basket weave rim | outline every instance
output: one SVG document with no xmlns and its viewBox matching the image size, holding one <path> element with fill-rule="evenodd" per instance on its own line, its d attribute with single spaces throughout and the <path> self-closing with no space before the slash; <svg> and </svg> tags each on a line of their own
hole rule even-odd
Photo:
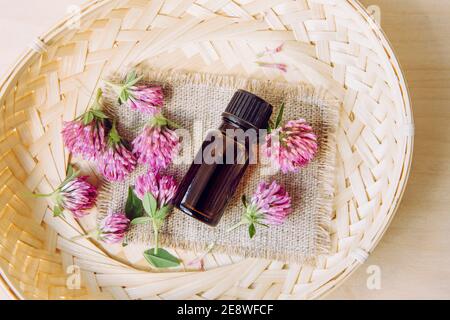
<svg viewBox="0 0 450 320">
<path fill-rule="evenodd" d="M 412 106 L 412 102 L 407 81 L 402 66 L 397 58 L 397 56 L 392 44 L 384 31 L 370 16 L 368 12 L 359 0 L 345 0 L 353 5 L 358 12 L 362 14 L 382 43 L 384 48 L 387 52 L 394 70 L 397 70 L 396 75 L 399 80 L 403 101 L 405 105 L 405 109 L 403 110 L 410 125 L 414 128 L 415 124 Z M 391 217 L 371 249 L 372 252 L 376 247 L 388 229 L 398 209 L 404 195 L 408 181 L 410 177 L 413 157 L 414 145 L 414 135 L 410 135 L 410 144 L 407 144 L 408 150 L 404 151 L 409 153 L 409 157 L 404 160 L 407 165 L 403 183 L 400 182 L 397 188 L 397 191 L 399 195 L 395 205 L 391 206 Z"/>
</svg>

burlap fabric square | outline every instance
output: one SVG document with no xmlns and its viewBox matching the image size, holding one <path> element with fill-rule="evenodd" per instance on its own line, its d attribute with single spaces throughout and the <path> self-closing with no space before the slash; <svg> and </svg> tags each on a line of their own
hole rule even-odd
<svg viewBox="0 0 450 320">
<path fill-rule="evenodd" d="M 210 244 L 215 242 L 214 251 L 228 254 L 271 259 L 300 263 L 313 262 L 319 254 L 325 254 L 329 251 L 330 243 L 329 224 L 331 219 L 335 158 L 335 137 L 338 121 L 338 102 L 328 98 L 324 91 L 317 90 L 307 85 L 295 85 L 279 82 L 242 79 L 233 77 L 193 73 L 182 73 L 147 71 L 140 70 L 149 83 L 162 85 L 165 96 L 164 114 L 190 132 L 192 136 L 190 143 L 185 139 L 183 156 L 187 163 L 173 165 L 162 173 L 172 174 L 180 182 L 199 148 L 208 130 L 217 128 L 221 121 L 221 114 L 237 89 L 245 89 L 260 96 L 273 105 L 275 115 L 281 103 L 285 102 L 284 119 L 304 118 L 311 123 L 319 138 L 319 151 L 317 157 L 309 166 L 294 174 L 277 173 L 271 176 L 261 176 L 261 171 L 257 164 L 249 167 L 226 211 L 219 225 L 213 229 L 175 209 L 168 218 L 161 232 L 161 245 L 199 251 L 206 249 Z M 243 227 L 231 232 L 225 231 L 239 221 L 244 210 L 240 197 L 245 193 L 249 198 L 260 180 L 270 181 L 275 180 L 285 186 L 292 198 L 293 212 L 283 225 L 269 228 L 259 228 L 256 236 L 250 241 L 247 228 Z M 117 119 L 118 130 L 123 137 L 130 141 L 138 135 L 143 125 L 148 121 L 148 117 L 123 105 L 117 104 L 117 96 L 106 88 L 105 99 L 108 112 Z M 147 168 L 141 165 L 124 183 L 104 184 L 101 192 L 99 204 L 99 220 L 110 211 L 124 211 L 128 187 L 134 184 L 135 177 L 146 172 Z M 147 243 L 150 249 L 152 242 L 152 228 L 151 224 L 134 226 L 129 231 L 127 238 L 128 243 Z"/>
</svg>

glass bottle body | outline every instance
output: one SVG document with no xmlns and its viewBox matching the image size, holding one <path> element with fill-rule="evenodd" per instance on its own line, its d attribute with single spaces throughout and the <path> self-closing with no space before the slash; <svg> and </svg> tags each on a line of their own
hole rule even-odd
<svg viewBox="0 0 450 320">
<path fill-rule="evenodd" d="M 246 137 L 239 139 L 240 136 L 236 132 L 242 133 L 245 129 L 238 123 L 230 119 L 224 117 L 222 124 L 218 130 L 210 131 L 204 141 L 191 166 L 180 184 L 174 203 L 181 211 L 211 226 L 216 226 L 220 220 L 229 201 L 233 195 L 249 164 L 250 150 L 254 149 L 252 141 Z M 249 129 L 254 131 L 256 135 L 256 129 Z"/>
</svg>

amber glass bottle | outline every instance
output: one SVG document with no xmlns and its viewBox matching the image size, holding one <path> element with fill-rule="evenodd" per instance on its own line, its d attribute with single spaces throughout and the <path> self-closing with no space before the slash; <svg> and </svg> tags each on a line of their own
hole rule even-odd
<svg viewBox="0 0 450 320">
<path fill-rule="evenodd" d="M 239 90 L 234 95 L 222 116 L 222 123 L 217 130 L 209 132 L 193 163 L 180 184 L 174 203 L 176 207 L 185 213 L 211 226 L 216 226 L 220 220 L 227 204 L 234 193 L 249 164 L 249 160 L 258 139 L 253 139 L 249 137 L 258 137 L 258 129 L 266 129 L 272 112 L 272 106 L 261 98 L 247 91 Z M 240 139 L 241 133 L 245 133 L 245 139 Z"/>
</svg>

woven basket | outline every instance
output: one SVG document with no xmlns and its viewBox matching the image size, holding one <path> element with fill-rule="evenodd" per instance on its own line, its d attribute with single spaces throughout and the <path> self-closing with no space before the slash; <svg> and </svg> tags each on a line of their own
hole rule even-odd
<svg viewBox="0 0 450 320">
<path fill-rule="evenodd" d="M 132 299 L 309 299 L 321 297 L 341 283 L 366 259 L 386 230 L 398 206 L 409 173 L 413 142 L 413 123 L 407 90 L 402 73 L 386 38 L 359 3 L 352 0 L 104 0 L 94 1 L 82 9 L 79 29 L 72 27 L 77 17 L 64 21 L 34 43 L 31 49 L 19 60 L 0 87 L 0 209 L 0 285 L 6 286 L 12 296 L 19 299 L 104 298 Z M 249 259 L 212 253 L 206 257 L 205 272 L 192 272 L 182 268 L 165 272 L 153 272 L 142 260 L 143 247 L 102 246 L 89 240 L 71 240 L 79 231 L 92 229 L 96 217 L 77 222 L 67 215 L 65 220 L 52 218 L 47 200 L 30 198 L 27 194 L 35 190 L 50 190 L 60 182 L 69 158 L 62 145 L 60 134 L 62 119 L 69 120 L 86 109 L 101 78 L 124 66 L 140 63 L 166 69 L 180 69 L 309 83 L 326 89 L 342 103 L 338 136 L 338 158 L 336 174 L 336 192 L 332 225 L 332 254 L 319 257 L 317 266 L 284 264 L 276 261 Z M 269 69 L 258 68 L 254 62 L 256 53 L 268 46 L 275 46 L 284 42 L 286 47 L 277 57 L 294 70 L 285 74 Z M 173 249 L 183 261 L 193 258 L 196 253 Z M 81 279 L 80 289 L 69 286 L 75 282 L 79 274 Z"/>
</svg>

